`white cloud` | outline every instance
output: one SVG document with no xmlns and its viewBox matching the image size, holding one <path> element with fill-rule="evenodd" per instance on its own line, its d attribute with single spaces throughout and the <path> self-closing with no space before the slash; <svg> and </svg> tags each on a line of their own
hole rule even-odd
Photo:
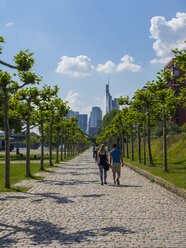
<svg viewBox="0 0 186 248">
<path fill-rule="evenodd" d="M 133 63 L 134 62 L 134 58 L 133 58 L 128 55 L 124 55 L 121 59 L 121 63 L 118 64 L 116 68 L 116 71 L 122 72 L 120 71 L 126 71 L 137 72 L 141 70 L 141 66 L 138 65 Z"/>
<path fill-rule="evenodd" d="M 82 55 L 75 57 L 62 56 L 61 60 L 58 64 L 58 68 L 57 66 L 56 72 L 59 73 L 69 76 L 78 78 L 83 77 L 85 77 L 89 75 L 93 72 L 106 73 L 110 73 L 126 71 L 137 72 L 141 70 L 141 66 L 134 64 L 134 59 L 128 55 L 124 55 L 120 60 L 121 61 L 119 64 L 115 64 L 110 60 L 109 60 L 102 64 L 98 64 L 95 66 L 91 64 L 91 60 L 88 56 Z"/>
<path fill-rule="evenodd" d="M 96 71 L 98 72 L 109 73 L 113 73 L 115 69 L 115 64 L 110 60 L 108 61 L 106 61 L 105 64 L 98 64 L 96 67 Z"/>
<path fill-rule="evenodd" d="M 71 109 L 75 111 L 79 111 L 79 107 L 81 104 L 80 100 L 80 96 L 78 92 L 73 91 L 69 91 L 66 97 L 65 96 L 65 101 L 69 102 L 67 104 Z"/>
<path fill-rule="evenodd" d="M 71 92 L 70 90 L 64 100 L 67 101 L 67 105 L 69 106 L 71 110 L 76 111 L 77 111 L 81 114 L 87 114 L 89 119 L 90 112 L 92 111 L 92 106 L 99 106 L 101 108 L 103 115 L 105 115 L 106 109 L 106 98 L 105 96 L 101 97 L 96 97 L 98 96 L 93 97 L 93 100 L 92 98 L 94 104 L 90 105 L 87 105 L 83 104 L 84 99 L 81 97 L 79 93 L 71 90 Z"/>
<path fill-rule="evenodd" d="M 82 99 L 79 93 L 74 91 L 69 91 L 66 97 L 65 96 L 65 101 L 67 101 L 67 105 L 69 106 L 71 110 L 80 112 L 82 115 L 82 113 L 85 114 L 89 114 L 91 110 L 91 106 L 85 106 L 82 101 Z"/>
<path fill-rule="evenodd" d="M 6 27 L 10 27 L 14 25 L 14 23 L 12 22 L 7 23 L 5 25 Z"/>
<path fill-rule="evenodd" d="M 172 50 L 176 48 L 181 49 L 182 49 L 186 48 L 186 44 L 184 42 L 186 39 L 186 13 L 177 12 L 175 17 L 168 21 L 164 17 L 160 16 L 156 16 L 151 19 L 151 25 L 150 29 L 151 37 L 152 38 L 156 40 L 153 44 L 153 48 L 156 53 L 157 58 L 153 59 L 150 63 L 162 63 L 164 64 L 170 60 L 173 56 Z"/>
<path fill-rule="evenodd" d="M 91 64 L 91 60 L 89 57 L 82 55 L 75 57 L 62 56 L 61 60 L 58 64 L 58 66 L 56 70 L 56 72 L 64 74 L 69 76 L 78 78 L 88 76 L 92 70 L 93 68 L 93 66 Z"/>
</svg>

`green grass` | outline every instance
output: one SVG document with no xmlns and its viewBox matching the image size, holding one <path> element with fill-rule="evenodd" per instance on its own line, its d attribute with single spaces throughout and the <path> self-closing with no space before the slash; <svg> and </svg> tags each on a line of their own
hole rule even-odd
<svg viewBox="0 0 186 248">
<path fill-rule="evenodd" d="M 49 166 L 49 162 L 44 162 L 44 167 L 45 169 L 41 171 L 40 168 L 40 163 L 39 156 L 37 156 L 37 159 L 34 159 L 33 154 L 31 156 L 31 177 L 26 177 L 26 160 L 25 156 L 22 158 L 17 158 L 15 154 L 11 155 L 11 163 L 10 176 L 11 188 L 8 189 L 4 187 L 4 164 L 0 162 L 0 192 L 9 192 L 13 191 L 20 192 L 24 192 L 28 190 L 28 188 L 22 187 L 16 187 L 13 185 L 23 180 L 28 180 L 33 179 L 40 180 L 44 178 L 42 177 L 36 176 L 34 175 L 38 172 L 53 172 L 50 170 L 47 169 L 49 168 L 55 168 L 60 166 L 56 165 L 55 166 L 56 155 L 55 157 L 54 153 L 52 157 L 54 165 L 53 166 Z M 70 160 L 80 154 L 76 154 L 70 156 L 62 161 L 58 162 L 60 163 Z M 0 160 L 4 162 L 4 155 L 0 154 Z M 45 155 L 45 159 L 49 159 L 49 155 Z M 59 158 L 60 160 L 60 155 Z"/>
<path fill-rule="evenodd" d="M 41 172 L 41 171 L 40 168 L 40 162 L 38 161 L 34 163 L 31 163 L 31 177 L 26 177 L 26 165 L 22 163 L 11 163 L 10 176 L 11 187 L 10 189 L 6 189 L 4 186 L 4 165 L 2 164 L 0 164 L 0 192 L 15 191 L 21 191 L 23 192 L 27 190 L 29 190 L 23 187 L 15 187 L 14 184 L 23 180 L 28 180 L 33 179 L 40 180 L 44 178 L 37 176 L 34 175 L 38 172 Z M 50 171 L 46 168 L 50 168 L 48 164 L 45 165 L 45 170 L 43 171 L 42 172 L 48 172 Z"/>
<path fill-rule="evenodd" d="M 142 163 L 138 163 L 137 154 L 137 144 L 135 147 L 135 161 L 132 161 L 129 159 L 124 158 L 126 162 L 149 172 L 153 175 L 158 176 L 172 184 L 180 188 L 185 189 L 186 189 L 186 138 L 185 134 L 182 134 L 178 135 L 167 136 L 168 146 L 168 172 L 164 172 L 163 169 L 163 151 L 162 138 L 154 138 L 151 143 L 152 149 L 153 160 L 154 166 L 150 166 L 149 164 L 148 157 L 148 151 L 147 154 L 147 165 L 143 165 L 143 160 L 142 162 Z M 131 153 L 130 156 L 131 158 Z M 143 159 L 143 155 L 142 158 Z"/>
</svg>

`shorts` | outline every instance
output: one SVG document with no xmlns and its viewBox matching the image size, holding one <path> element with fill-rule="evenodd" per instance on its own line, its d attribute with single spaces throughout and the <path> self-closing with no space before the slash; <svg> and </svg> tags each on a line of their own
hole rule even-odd
<svg viewBox="0 0 186 248">
<path fill-rule="evenodd" d="M 119 173 L 120 175 L 121 169 L 121 163 L 113 163 L 112 166 L 112 172 L 115 173 Z"/>
</svg>

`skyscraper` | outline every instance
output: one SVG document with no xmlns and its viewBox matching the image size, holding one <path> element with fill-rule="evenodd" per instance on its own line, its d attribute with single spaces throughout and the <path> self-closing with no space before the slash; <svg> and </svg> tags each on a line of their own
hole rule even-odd
<svg viewBox="0 0 186 248">
<path fill-rule="evenodd" d="M 68 118 L 75 117 L 76 117 L 78 121 L 77 125 L 80 127 L 83 132 L 86 132 L 87 130 L 88 122 L 87 124 L 88 116 L 87 114 L 79 114 L 79 112 L 74 112 L 76 111 L 69 110 L 68 114 L 67 115 Z"/>
<path fill-rule="evenodd" d="M 96 134 L 98 129 L 99 128 L 101 127 L 102 117 L 102 112 L 100 108 L 101 107 L 92 107 L 92 110 L 90 114 L 89 123 L 89 135 L 91 136 Z"/>
<path fill-rule="evenodd" d="M 106 83 L 106 113 L 109 113 L 111 111 L 112 107 L 112 96 L 110 95 L 109 88 L 109 80 L 107 85 Z"/>
<path fill-rule="evenodd" d="M 81 129 L 84 133 L 85 132 L 87 131 L 87 123 L 88 115 L 86 114 L 80 114 L 77 116 L 78 120 L 78 124 L 77 124 Z"/>
<path fill-rule="evenodd" d="M 106 113 L 112 112 L 110 111 L 113 109 L 119 109 L 119 106 L 117 102 L 117 98 L 114 98 L 112 101 L 112 97 L 109 91 L 109 80 L 108 78 L 108 83 L 106 85 Z"/>
</svg>

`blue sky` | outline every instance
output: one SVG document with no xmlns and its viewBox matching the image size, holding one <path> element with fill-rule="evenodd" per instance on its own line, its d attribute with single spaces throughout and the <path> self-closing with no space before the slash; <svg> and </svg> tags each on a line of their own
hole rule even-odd
<svg viewBox="0 0 186 248">
<path fill-rule="evenodd" d="M 41 85 L 45 84 L 56 85 L 60 88 L 59 94 L 61 98 L 67 100 L 72 109 L 81 113 L 89 113 L 93 106 L 100 106 L 105 114 L 105 87 L 109 76 L 110 82 L 110 92 L 113 97 L 124 96 L 128 95 L 132 97 L 135 91 L 143 87 L 146 82 L 155 79 L 157 72 L 161 70 L 165 64 L 172 56 L 171 50 L 176 47 L 181 48 L 186 48 L 183 41 L 186 40 L 186 0 L 46 0 L 34 0 L 30 1 L 20 0 L 0 0 L 0 34 L 4 37 L 6 42 L 3 49 L 2 60 L 13 63 L 13 56 L 21 50 L 30 49 L 34 54 L 36 61 L 34 68 L 35 72 L 43 77 L 43 81 Z"/>
</svg>

